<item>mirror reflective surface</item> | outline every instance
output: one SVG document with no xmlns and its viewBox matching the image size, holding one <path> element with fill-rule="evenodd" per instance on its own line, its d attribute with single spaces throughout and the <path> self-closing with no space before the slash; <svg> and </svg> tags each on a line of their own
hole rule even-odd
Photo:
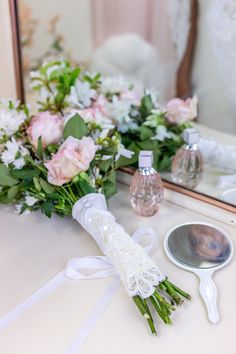
<svg viewBox="0 0 236 354">
<path fill-rule="evenodd" d="M 200 278 L 199 291 L 201 296 L 205 304 L 208 314 L 208 318 L 211 323 L 216 324 L 219 320 L 219 315 L 217 305 L 217 289 L 212 279 L 214 272 L 226 266 L 231 260 L 233 253 L 233 245 L 231 240 L 226 232 L 218 227 L 208 224 L 194 222 L 181 225 L 178 226 L 168 232 L 165 238 L 164 243 L 165 252 L 171 261 L 179 267 L 185 270 L 195 273 Z"/>
<path fill-rule="evenodd" d="M 189 267 L 203 269 L 216 267 L 226 262 L 231 254 L 231 245 L 228 237 L 220 231 L 208 225 L 200 224 L 187 224 L 176 228 L 169 234 L 167 245 L 169 251 L 174 258 L 180 263 Z"/>
<path fill-rule="evenodd" d="M 221 200 L 232 205 L 236 205 L 234 198 L 224 198 L 224 192 L 236 187 L 236 126 L 235 122 L 236 82 L 236 53 L 234 44 L 236 37 L 235 15 L 236 13 L 235 0 L 134 0 L 61 0 L 53 1 L 17 0 L 18 8 L 26 102 L 31 103 L 31 108 L 35 106 L 36 96 L 30 87 L 29 72 L 38 69 L 43 62 L 58 59 L 66 59 L 75 65 L 79 65 L 87 70 L 100 72 L 105 76 L 122 76 L 130 83 L 137 87 L 148 88 L 158 91 L 160 103 L 165 103 L 177 96 L 185 98 L 194 94 L 198 95 L 198 117 L 192 124 L 200 133 L 200 146 L 204 159 L 203 177 L 194 190 L 199 193 Z M 162 172 L 162 177 L 168 181 L 173 181 L 170 169 Z"/>
</svg>

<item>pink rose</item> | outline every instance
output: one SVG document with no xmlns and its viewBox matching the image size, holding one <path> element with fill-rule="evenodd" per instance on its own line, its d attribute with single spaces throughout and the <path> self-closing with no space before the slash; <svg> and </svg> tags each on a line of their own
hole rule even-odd
<svg viewBox="0 0 236 354">
<path fill-rule="evenodd" d="M 68 182 L 75 176 L 80 172 L 88 170 L 90 163 L 93 159 L 95 155 L 96 150 L 96 146 L 92 138 L 88 137 L 84 137 L 80 140 L 73 137 L 70 135 L 60 147 L 57 153 L 53 156 L 51 160 L 45 163 L 45 165 L 48 170 L 48 182 L 55 185 L 60 186 Z"/>
<path fill-rule="evenodd" d="M 37 149 L 38 143 L 38 139 L 41 135 L 42 140 L 42 144 L 43 148 L 50 144 L 58 143 L 62 140 L 64 125 L 63 121 L 61 117 L 57 115 L 53 115 L 46 111 L 45 112 L 39 113 L 31 120 L 27 132 L 29 139 L 32 145 Z"/>
<path fill-rule="evenodd" d="M 165 111 L 166 111 L 166 115 L 167 119 L 170 123 L 179 124 L 183 123 L 187 121 L 192 120 L 197 116 L 197 104 L 198 100 L 196 96 L 192 97 L 194 98 L 189 98 L 185 101 L 177 98 L 175 98 L 171 100 L 167 103 Z"/>
</svg>

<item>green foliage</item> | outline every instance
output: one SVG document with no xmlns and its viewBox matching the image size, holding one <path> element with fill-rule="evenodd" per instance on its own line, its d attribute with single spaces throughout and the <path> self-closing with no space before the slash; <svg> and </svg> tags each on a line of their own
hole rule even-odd
<svg viewBox="0 0 236 354">
<path fill-rule="evenodd" d="M 40 159 L 44 158 L 43 157 L 43 149 L 42 142 L 42 138 L 41 135 L 38 139 L 37 154 Z"/>
<path fill-rule="evenodd" d="M 150 128 L 143 125 L 142 125 L 140 129 L 140 139 L 143 141 L 149 139 L 153 136 L 153 130 Z"/>
<path fill-rule="evenodd" d="M 79 115 L 80 114 L 76 114 L 71 118 L 69 120 L 65 126 L 63 136 L 64 134 L 64 139 L 65 139 L 70 136 L 74 137 L 75 138 L 80 139 L 88 134 L 88 129 L 84 121 Z"/>
<path fill-rule="evenodd" d="M 9 170 L 5 165 L 1 164 L 0 165 L 0 186 L 8 186 L 10 187 L 16 185 L 18 183 L 17 179 L 12 176 Z"/>
<path fill-rule="evenodd" d="M 142 117 L 144 121 L 144 119 L 151 114 L 152 109 L 154 108 L 151 97 L 150 95 L 145 95 L 141 100 L 141 104 L 140 109 L 141 117 Z"/>
<path fill-rule="evenodd" d="M 39 184 L 42 189 L 46 194 L 50 194 L 54 192 L 55 190 L 55 189 L 52 185 L 47 182 L 42 178 L 39 178 Z"/>
<path fill-rule="evenodd" d="M 104 194 L 107 199 L 109 198 L 117 192 L 116 179 L 116 174 L 114 170 L 104 178 L 103 183 L 103 188 L 102 190 Z"/>
<path fill-rule="evenodd" d="M 11 175 L 16 179 L 27 180 L 31 180 L 35 177 L 39 176 L 40 172 L 40 171 L 35 169 L 31 167 L 24 167 L 24 168 L 17 170 L 15 170 L 15 169 L 11 171 Z M 0 183 L 1 185 L 1 180 Z"/>
</svg>

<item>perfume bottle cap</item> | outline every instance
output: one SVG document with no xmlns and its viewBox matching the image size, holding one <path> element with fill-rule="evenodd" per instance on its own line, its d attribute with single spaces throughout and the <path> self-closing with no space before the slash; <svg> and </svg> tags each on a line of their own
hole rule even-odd
<svg viewBox="0 0 236 354">
<path fill-rule="evenodd" d="M 153 152 L 151 151 L 140 151 L 139 156 L 139 160 L 138 162 L 139 168 L 145 168 L 143 167 L 147 168 L 152 167 L 153 163 Z"/>
<path fill-rule="evenodd" d="M 188 128 L 184 130 L 183 134 L 183 138 L 185 142 L 189 145 L 192 145 L 198 143 L 199 139 L 199 133 L 196 129 L 192 128 Z"/>
</svg>

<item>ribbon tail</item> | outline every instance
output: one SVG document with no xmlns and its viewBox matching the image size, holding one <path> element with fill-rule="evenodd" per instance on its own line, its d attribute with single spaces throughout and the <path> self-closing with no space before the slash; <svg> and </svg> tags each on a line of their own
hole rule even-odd
<svg viewBox="0 0 236 354">
<path fill-rule="evenodd" d="M 63 354 L 77 354 L 96 325 L 104 313 L 106 309 L 110 303 L 112 299 L 118 290 L 121 284 L 120 278 L 116 275 L 94 306 L 91 311 L 84 323 L 82 324 L 81 328 L 74 337 L 71 342 L 69 346 Z"/>
<path fill-rule="evenodd" d="M 27 299 L 12 310 L 0 319 L 0 330 L 3 330 L 5 328 L 17 319 L 20 315 L 28 310 L 33 306 L 52 292 L 62 284 L 65 279 L 65 275 L 61 272 L 60 272 L 48 282 L 43 286 L 40 288 Z"/>
</svg>

